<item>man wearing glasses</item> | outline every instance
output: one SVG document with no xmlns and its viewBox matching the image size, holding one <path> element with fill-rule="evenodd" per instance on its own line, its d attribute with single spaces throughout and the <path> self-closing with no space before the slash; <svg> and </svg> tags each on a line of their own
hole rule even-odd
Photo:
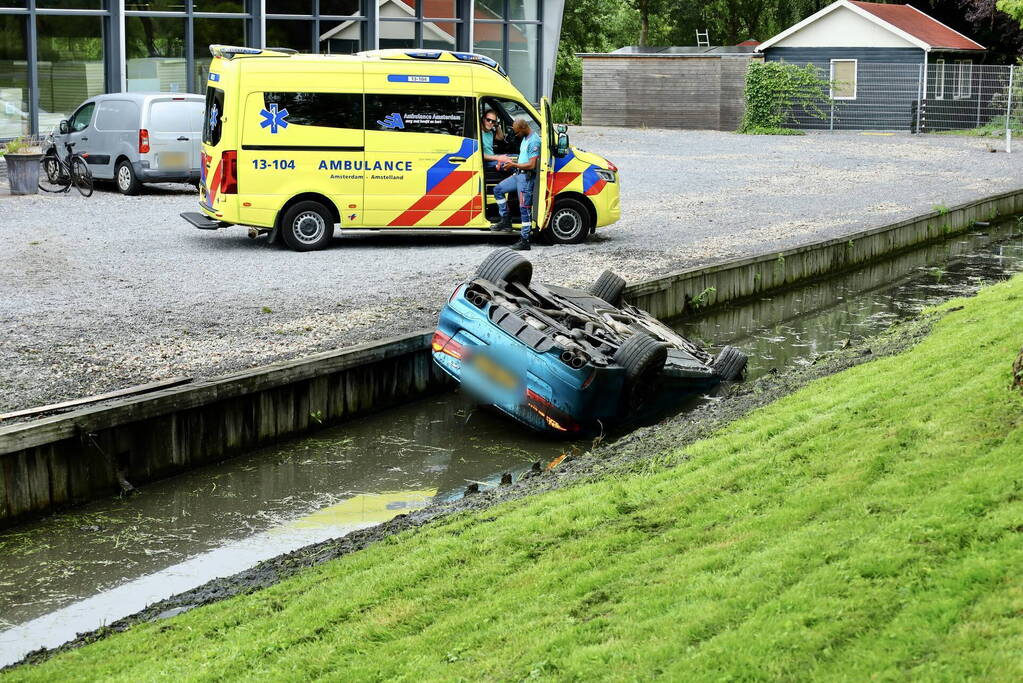
<svg viewBox="0 0 1023 683">
<path fill-rule="evenodd" d="M 509 159 L 503 155 L 496 155 L 494 151 L 495 138 L 498 141 L 503 141 L 505 137 L 502 128 L 498 125 L 498 118 L 496 113 L 492 110 L 488 110 L 484 112 L 482 120 L 482 138 L 484 165 L 486 170 L 494 170 L 499 168 L 499 163 L 507 162 Z"/>
</svg>

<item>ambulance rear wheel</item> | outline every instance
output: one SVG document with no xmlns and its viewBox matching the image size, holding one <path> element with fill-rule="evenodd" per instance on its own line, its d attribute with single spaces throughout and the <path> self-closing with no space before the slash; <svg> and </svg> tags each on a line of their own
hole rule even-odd
<svg viewBox="0 0 1023 683">
<path fill-rule="evenodd" d="M 334 230 L 334 221 L 330 210 L 321 203 L 314 201 L 301 201 L 292 206 L 285 212 L 280 226 L 281 234 L 287 246 L 296 251 L 309 251 L 323 249 L 329 244 L 332 239 Z"/>
<path fill-rule="evenodd" d="M 583 242 L 589 234 L 591 229 L 589 213 L 586 208 L 580 201 L 568 198 L 555 201 L 546 231 L 550 242 L 554 244 L 577 244 Z"/>
</svg>

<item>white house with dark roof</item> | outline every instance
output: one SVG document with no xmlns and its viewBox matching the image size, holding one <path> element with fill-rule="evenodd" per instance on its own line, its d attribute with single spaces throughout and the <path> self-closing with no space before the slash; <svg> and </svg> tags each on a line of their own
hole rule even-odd
<svg viewBox="0 0 1023 683">
<path fill-rule="evenodd" d="M 979 110 L 981 93 L 974 65 L 982 61 L 985 54 L 983 46 L 910 5 L 839 0 L 757 46 L 767 62 L 776 61 L 815 65 L 832 81 L 831 104 L 838 112 L 836 128 L 883 128 L 916 129 L 918 120 L 922 128 L 951 128 L 972 127 L 964 113 Z M 922 95 L 925 109 L 916 112 Z"/>
</svg>

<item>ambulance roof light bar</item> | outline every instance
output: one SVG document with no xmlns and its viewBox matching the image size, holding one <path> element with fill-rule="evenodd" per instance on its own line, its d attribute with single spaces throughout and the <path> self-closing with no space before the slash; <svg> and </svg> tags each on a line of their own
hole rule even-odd
<svg viewBox="0 0 1023 683">
<path fill-rule="evenodd" d="M 210 44 L 209 49 L 212 56 L 230 59 L 239 55 L 260 55 L 264 54 L 276 56 L 288 56 L 299 52 L 293 49 L 287 48 L 270 47 L 264 48 L 254 48 L 237 46 L 214 44 Z"/>
</svg>

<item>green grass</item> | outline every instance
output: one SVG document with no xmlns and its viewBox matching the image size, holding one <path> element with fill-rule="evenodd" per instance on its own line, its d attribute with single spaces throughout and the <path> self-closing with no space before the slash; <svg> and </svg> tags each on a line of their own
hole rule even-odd
<svg viewBox="0 0 1023 683">
<path fill-rule="evenodd" d="M 795 129 L 780 127 L 750 126 L 737 131 L 741 134 L 756 135 L 773 135 L 792 136 L 805 135 L 805 131 Z"/>
<path fill-rule="evenodd" d="M 1023 276 L 958 303 L 914 349 L 818 381 L 689 447 L 617 475 L 444 521 L 313 569 L 271 588 L 128 631 L 43 663 L 14 671 L 11 680 L 306 678 L 435 680 L 552 678 L 561 679 L 830 679 L 1021 680 L 1023 673 L 1023 396 L 1009 388 L 1010 367 L 1023 339 L 1019 323 Z"/>
</svg>

